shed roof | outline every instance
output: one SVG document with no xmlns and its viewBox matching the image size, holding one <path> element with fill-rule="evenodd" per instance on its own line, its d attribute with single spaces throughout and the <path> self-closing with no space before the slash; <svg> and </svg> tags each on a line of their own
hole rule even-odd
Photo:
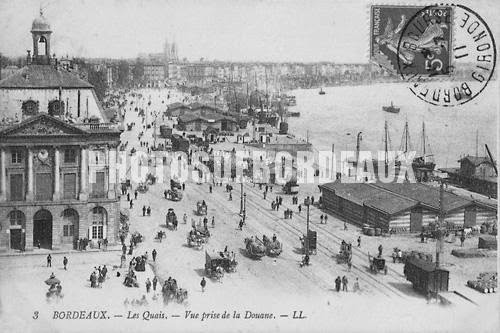
<svg viewBox="0 0 500 333">
<path fill-rule="evenodd" d="M 372 183 L 343 183 L 339 181 L 320 185 L 320 188 L 334 191 L 336 195 L 360 205 L 365 205 L 382 211 L 392 215 L 422 204 L 434 210 L 439 211 L 439 189 L 426 185 L 418 183 L 384 183 L 380 182 Z M 459 196 L 449 192 L 444 192 L 443 199 L 443 210 L 447 212 L 473 204 L 473 201 Z"/>
</svg>

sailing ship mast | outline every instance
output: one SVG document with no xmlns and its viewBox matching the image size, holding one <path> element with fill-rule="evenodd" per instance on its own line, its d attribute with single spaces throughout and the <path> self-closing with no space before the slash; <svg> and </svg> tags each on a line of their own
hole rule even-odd
<svg viewBox="0 0 500 333">
<path fill-rule="evenodd" d="M 384 132 L 385 130 L 384 139 L 384 146 L 385 150 L 384 163 L 386 170 L 388 167 L 388 130 L 388 124 L 386 119 L 384 126 Z"/>
<path fill-rule="evenodd" d="M 425 139 L 426 141 L 425 130 L 425 122 L 423 122 L 422 125 L 422 136 L 423 154 L 423 158 L 425 164 L 426 162 L 426 144 Z"/>
</svg>

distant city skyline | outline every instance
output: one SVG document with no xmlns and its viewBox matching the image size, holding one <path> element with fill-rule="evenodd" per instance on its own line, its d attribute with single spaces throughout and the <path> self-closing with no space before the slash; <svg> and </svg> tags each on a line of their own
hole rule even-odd
<svg viewBox="0 0 500 333">
<path fill-rule="evenodd" d="M 138 54 L 161 53 L 166 40 L 177 43 L 179 56 L 192 61 L 200 59 L 241 62 L 257 61 L 268 62 L 316 62 L 323 61 L 345 63 L 368 63 L 369 27 L 369 1 L 363 0 L 314 0 L 310 1 L 294 0 L 253 1 L 249 0 L 119 0 L 0 0 L 0 28 L 3 32 L 0 36 L 0 52 L 7 56 L 25 56 L 27 50 L 32 48 L 30 30 L 33 19 L 39 15 L 40 4 L 54 32 L 52 36 L 52 49 L 58 57 L 65 56 L 95 58 L 136 58 Z M 481 9 L 479 14 L 492 17 L 500 12 L 494 1 L 483 0 L 470 3 Z M 346 27 L 351 26 L 349 34 L 345 34 Z M 488 23 L 497 23 L 492 19 Z"/>
</svg>

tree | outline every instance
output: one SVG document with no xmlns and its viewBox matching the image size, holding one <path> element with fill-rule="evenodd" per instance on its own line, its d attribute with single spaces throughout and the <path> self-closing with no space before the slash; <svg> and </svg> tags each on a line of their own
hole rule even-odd
<svg viewBox="0 0 500 333">
<path fill-rule="evenodd" d="M 130 70 L 128 62 L 124 60 L 121 60 L 118 65 L 118 74 L 117 83 L 118 85 L 123 87 L 128 85 L 129 81 L 129 70 Z"/>
<path fill-rule="evenodd" d="M 96 94 L 100 101 L 102 101 L 105 95 L 107 89 L 106 78 L 106 73 L 102 71 L 95 71 L 94 69 L 90 68 L 88 70 L 88 80 L 94 87 Z"/>
<path fill-rule="evenodd" d="M 144 64 L 141 59 L 137 58 L 133 70 L 132 69 L 133 80 L 135 84 L 140 83 L 143 81 L 144 71 Z"/>
</svg>

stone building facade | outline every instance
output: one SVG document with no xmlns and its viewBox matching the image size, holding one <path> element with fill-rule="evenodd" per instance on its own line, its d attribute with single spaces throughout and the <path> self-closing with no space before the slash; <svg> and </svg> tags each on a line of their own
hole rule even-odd
<svg viewBox="0 0 500 333">
<path fill-rule="evenodd" d="M 92 85 L 57 65 L 50 53 L 50 39 L 52 30 L 41 12 L 33 22 L 31 31 L 33 39 L 33 55 L 28 53 L 28 65 L 0 82 L 0 194 L 0 250 L 29 250 L 43 247 L 49 249 L 74 247 L 79 239 L 87 238 L 95 242 L 106 238 L 111 245 L 117 241 L 119 229 L 120 206 L 117 188 L 118 175 L 116 166 L 121 133 L 117 126 L 107 123 L 102 107 L 96 96 Z"/>
<path fill-rule="evenodd" d="M 116 166 L 120 132 L 106 124 L 71 124 L 46 114 L 40 114 L 15 125 L 0 129 L 0 249 L 31 249 L 39 246 L 50 249 L 63 246 L 75 246 L 77 239 L 86 238 L 93 240 L 106 239 L 111 243 L 117 242 L 119 227 L 119 200 L 117 188 L 118 175 Z"/>
</svg>

